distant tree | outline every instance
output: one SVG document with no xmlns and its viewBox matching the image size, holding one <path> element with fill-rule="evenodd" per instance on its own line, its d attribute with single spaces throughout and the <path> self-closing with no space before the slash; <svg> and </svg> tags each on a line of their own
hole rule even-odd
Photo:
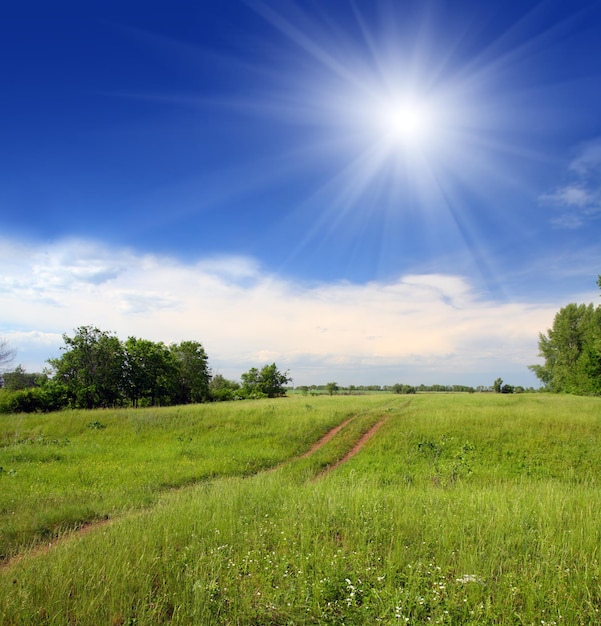
<svg viewBox="0 0 601 626">
<path fill-rule="evenodd" d="M 262 389 L 259 369 L 254 367 L 240 376 L 242 381 L 241 392 L 245 398 L 259 398 L 267 396 L 265 395 Z"/>
<path fill-rule="evenodd" d="M 53 380 L 57 384 L 63 386 L 66 391 L 69 404 L 75 408 L 91 408 L 115 406 L 121 402 L 122 392 L 124 355 L 122 343 L 112 334 L 91 326 L 83 326 L 76 329 L 75 336 L 62 335 L 66 346 L 63 346 L 64 354 L 60 357 L 48 361 L 54 372 Z"/>
<path fill-rule="evenodd" d="M 13 359 L 15 355 L 15 350 L 10 348 L 8 341 L 6 339 L 0 338 L 0 369 L 5 366 L 9 364 Z"/>
<path fill-rule="evenodd" d="M 16 391 L 39 386 L 44 379 L 44 375 L 37 373 L 27 373 L 21 365 L 19 365 L 11 372 L 7 372 L 3 375 L 4 381 L 4 388 L 11 391 Z"/>
<path fill-rule="evenodd" d="M 329 395 L 333 395 L 337 393 L 339 390 L 339 385 L 335 382 L 328 382 L 326 385 L 326 390 Z"/>
<path fill-rule="evenodd" d="M 125 391 L 130 402 L 135 407 L 140 405 L 149 406 L 175 403 L 174 398 L 177 394 L 177 368 L 172 354 L 168 347 L 163 343 L 133 337 L 129 337 L 124 345 L 125 358 L 124 363 L 124 378 L 123 383 Z"/>
<path fill-rule="evenodd" d="M 178 403 L 203 402 L 209 400 L 209 392 L 210 374 L 208 366 L 208 357 L 202 345 L 196 341 L 182 341 L 181 343 L 172 345 L 170 349 L 174 361 L 176 380 L 176 398 Z"/>
<path fill-rule="evenodd" d="M 497 393 L 501 393 L 503 385 L 503 381 L 502 378 L 497 378 L 493 383 L 492 387 L 494 392 Z"/>
<path fill-rule="evenodd" d="M 432 385 L 431 385 L 429 390 L 435 392 L 446 392 L 447 390 L 447 385 L 434 384 Z"/>
<path fill-rule="evenodd" d="M 254 367 L 242 375 L 242 381 L 241 394 L 247 398 L 256 398 L 267 397 L 272 398 L 285 395 L 286 391 L 286 386 L 291 380 L 288 372 L 283 373 L 278 370 L 276 364 L 272 363 L 271 365 L 265 365 L 260 371 Z"/>
<path fill-rule="evenodd" d="M 415 394 L 417 390 L 415 386 L 412 386 L 404 384 L 396 383 L 398 384 L 393 385 L 392 389 L 394 393 L 401 394 Z"/>
<path fill-rule="evenodd" d="M 272 398 L 286 395 L 286 387 L 291 380 L 292 380 L 288 372 L 280 372 L 277 368 L 276 364 L 272 363 L 271 365 L 266 365 L 261 369 L 260 376 L 263 390 L 267 397 Z"/>
<path fill-rule="evenodd" d="M 473 387 L 464 385 L 457 385 L 457 384 L 452 386 L 452 391 L 455 392 L 465 392 L 472 393 L 476 390 Z"/>
<path fill-rule="evenodd" d="M 240 388 L 240 384 L 236 381 L 229 380 L 225 378 L 220 374 L 216 374 L 211 379 L 209 383 L 209 398 L 214 401 L 227 401 L 236 399 L 238 396 Z"/>
</svg>

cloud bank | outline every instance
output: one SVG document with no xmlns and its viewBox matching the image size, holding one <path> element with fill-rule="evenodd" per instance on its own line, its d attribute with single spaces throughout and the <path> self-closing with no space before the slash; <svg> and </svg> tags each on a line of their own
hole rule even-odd
<svg viewBox="0 0 601 626">
<path fill-rule="evenodd" d="M 0 281 L 0 332 L 17 351 L 16 362 L 38 372 L 50 357 L 59 356 L 63 333 L 72 334 L 74 327 L 91 324 L 125 339 L 131 335 L 167 343 L 190 339 L 202 341 L 214 370 L 234 379 L 250 367 L 275 361 L 281 369 L 289 369 L 295 384 L 320 384 L 334 379 L 341 384 L 445 383 L 490 384 L 498 375 L 515 384 L 537 384 L 525 366 L 536 361 L 538 333 L 549 326 L 558 307 L 525 302 L 499 303 L 481 297 L 465 277 L 451 274 L 406 274 L 391 282 L 304 284 L 265 273 L 253 259 L 238 257 L 211 258 L 187 264 L 172 258 L 136 253 L 83 241 L 71 240 L 44 246 L 1 241 L 0 263 L 4 269 Z"/>
</svg>

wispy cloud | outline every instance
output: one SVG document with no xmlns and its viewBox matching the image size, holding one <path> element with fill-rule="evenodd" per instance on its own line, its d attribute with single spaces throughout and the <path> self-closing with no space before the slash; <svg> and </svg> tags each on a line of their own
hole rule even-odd
<svg viewBox="0 0 601 626">
<path fill-rule="evenodd" d="M 254 260 L 241 257 L 212 259 L 186 264 L 171 258 L 147 255 L 75 241 L 46 246 L 19 247 L 9 242 L 0 247 L 0 264 L 4 267 L 0 295 L 0 334 L 7 337 L 29 369 L 42 367 L 46 358 L 58 356 L 63 332 L 71 333 L 77 326 L 91 324 L 118 334 L 123 339 L 130 335 L 166 342 L 194 339 L 203 342 L 215 370 L 236 378 L 249 367 L 273 361 L 291 372 L 297 384 L 337 380 L 342 383 L 457 382 L 489 384 L 490 375 L 515 376 L 513 383 L 532 382 L 525 366 L 535 360 L 538 332 L 549 327 L 557 307 L 525 302 L 501 303 L 481 298 L 467 278 L 448 274 L 415 274 L 400 276 L 394 281 L 357 284 L 342 282 L 308 285 L 264 273 Z"/>
<path fill-rule="evenodd" d="M 601 215 L 601 138 L 584 145 L 569 165 L 565 184 L 548 193 L 541 195 L 539 200 L 542 205 L 551 208 L 555 212 L 551 220 L 552 224 L 559 228 L 578 229 L 591 220 L 597 218 Z"/>
</svg>

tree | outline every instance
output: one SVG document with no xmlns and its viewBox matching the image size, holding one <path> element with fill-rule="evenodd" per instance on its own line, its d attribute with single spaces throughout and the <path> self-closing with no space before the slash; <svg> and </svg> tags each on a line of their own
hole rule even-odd
<svg viewBox="0 0 601 626">
<path fill-rule="evenodd" d="M 392 386 L 392 388 L 395 393 L 400 394 L 415 394 L 417 389 L 413 386 L 398 383 Z"/>
<path fill-rule="evenodd" d="M 83 326 L 76 329 L 75 336 L 62 335 L 66 346 L 63 346 L 64 354 L 60 357 L 48 361 L 54 371 L 54 381 L 65 387 L 69 403 L 73 408 L 91 408 L 115 406 L 121 403 L 122 396 L 124 355 L 123 346 L 116 336 L 92 326 Z"/>
<path fill-rule="evenodd" d="M 6 339 L 0 338 L 0 368 L 9 364 L 13 359 L 15 355 L 15 350 L 10 348 L 8 341 Z"/>
<path fill-rule="evenodd" d="M 240 389 L 240 385 L 238 382 L 226 379 L 220 374 L 216 374 L 211 379 L 209 383 L 209 395 L 211 400 L 218 401 L 225 401 L 234 400 L 238 395 Z"/>
<path fill-rule="evenodd" d="M 186 341 L 167 347 L 164 343 L 131 337 L 123 344 L 115 335 L 92 326 L 83 326 L 76 329 L 72 337 L 64 334 L 63 354 L 58 358 L 48 360 L 53 376 L 25 373 L 21 366 L 7 376 L 8 384 L 21 394 L 16 400 L 19 411 L 34 410 L 57 410 L 64 407 L 81 408 L 113 407 L 128 404 L 133 406 L 199 402 L 209 399 L 209 387 L 210 377 L 207 354 L 201 344 L 195 341 Z M 36 384 L 36 389 L 23 389 Z M 0 342 L 0 347 L 5 347 L 5 343 Z"/>
<path fill-rule="evenodd" d="M 496 393 L 501 393 L 503 384 L 503 382 L 502 378 L 497 378 L 494 382 L 492 388 L 493 386 L 493 391 Z"/>
<path fill-rule="evenodd" d="M 43 375 L 38 373 L 27 373 L 21 365 L 18 365 L 14 371 L 5 373 L 3 377 L 4 379 L 4 388 L 11 391 L 16 391 L 35 387 L 39 385 L 39 383 L 43 381 Z"/>
<path fill-rule="evenodd" d="M 329 395 L 333 395 L 339 391 L 339 386 L 337 382 L 328 382 L 326 385 L 326 389 Z"/>
<path fill-rule="evenodd" d="M 601 394 L 601 307 L 595 307 L 592 303 L 587 305 L 570 303 L 555 315 L 552 328 L 548 329 L 547 334 L 539 333 L 539 354 L 546 362 L 542 365 L 534 365 L 528 366 L 550 391 L 580 394 Z"/>
<path fill-rule="evenodd" d="M 261 384 L 263 392 L 270 398 L 272 398 L 286 395 L 286 385 L 292 380 L 288 372 L 280 372 L 277 368 L 275 362 L 270 365 L 265 365 L 262 369 L 260 373 Z"/>
<path fill-rule="evenodd" d="M 272 363 L 271 365 L 265 365 L 260 371 L 254 367 L 242 375 L 242 385 L 241 392 L 244 397 L 251 398 L 256 398 L 267 397 L 272 398 L 285 395 L 286 391 L 285 387 L 291 380 L 288 372 L 283 373 L 278 370 L 276 364 Z"/>
<path fill-rule="evenodd" d="M 172 353 L 164 343 L 129 337 L 124 346 L 124 388 L 132 406 L 136 407 L 140 404 L 153 406 L 173 403 L 173 397 L 177 395 L 177 369 Z"/>
<path fill-rule="evenodd" d="M 246 398 L 257 398 L 266 397 L 262 390 L 259 370 L 255 366 L 248 371 L 242 374 L 241 377 L 242 382 L 241 391 L 242 395 Z"/>
<path fill-rule="evenodd" d="M 208 357 L 202 345 L 195 341 L 185 341 L 171 346 L 171 352 L 176 370 L 176 376 L 177 380 L 176 387 L 177 400 L 179 403 L 202 402 L 207 401 L 209 397 L 209 391 L 210 375 L 208 365 Z"/>
</svg>

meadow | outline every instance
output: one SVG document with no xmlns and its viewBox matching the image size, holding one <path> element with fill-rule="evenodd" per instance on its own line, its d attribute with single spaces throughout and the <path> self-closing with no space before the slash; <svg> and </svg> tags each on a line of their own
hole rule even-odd
<svg viewBox="0 0 601 626">
<path fill-rule="evenodd" d="M 382 395 L 297 397 L 172 408 L 58 413 L 0 417 L 0 548 L 5 563 L 0 567 L 0 624 L 224 624 L 229 625 L 330 624 L 597 624 L 601 622 L 600 509 L 601 399 L 547 394 L 420 394 L 413 396 Z M 356 455 L 336 465 L 376 422 L 382 426 Z M 346 425 L 324 445 L 305 456 L 315 442 L 340 423 Z"/>
</svg>

